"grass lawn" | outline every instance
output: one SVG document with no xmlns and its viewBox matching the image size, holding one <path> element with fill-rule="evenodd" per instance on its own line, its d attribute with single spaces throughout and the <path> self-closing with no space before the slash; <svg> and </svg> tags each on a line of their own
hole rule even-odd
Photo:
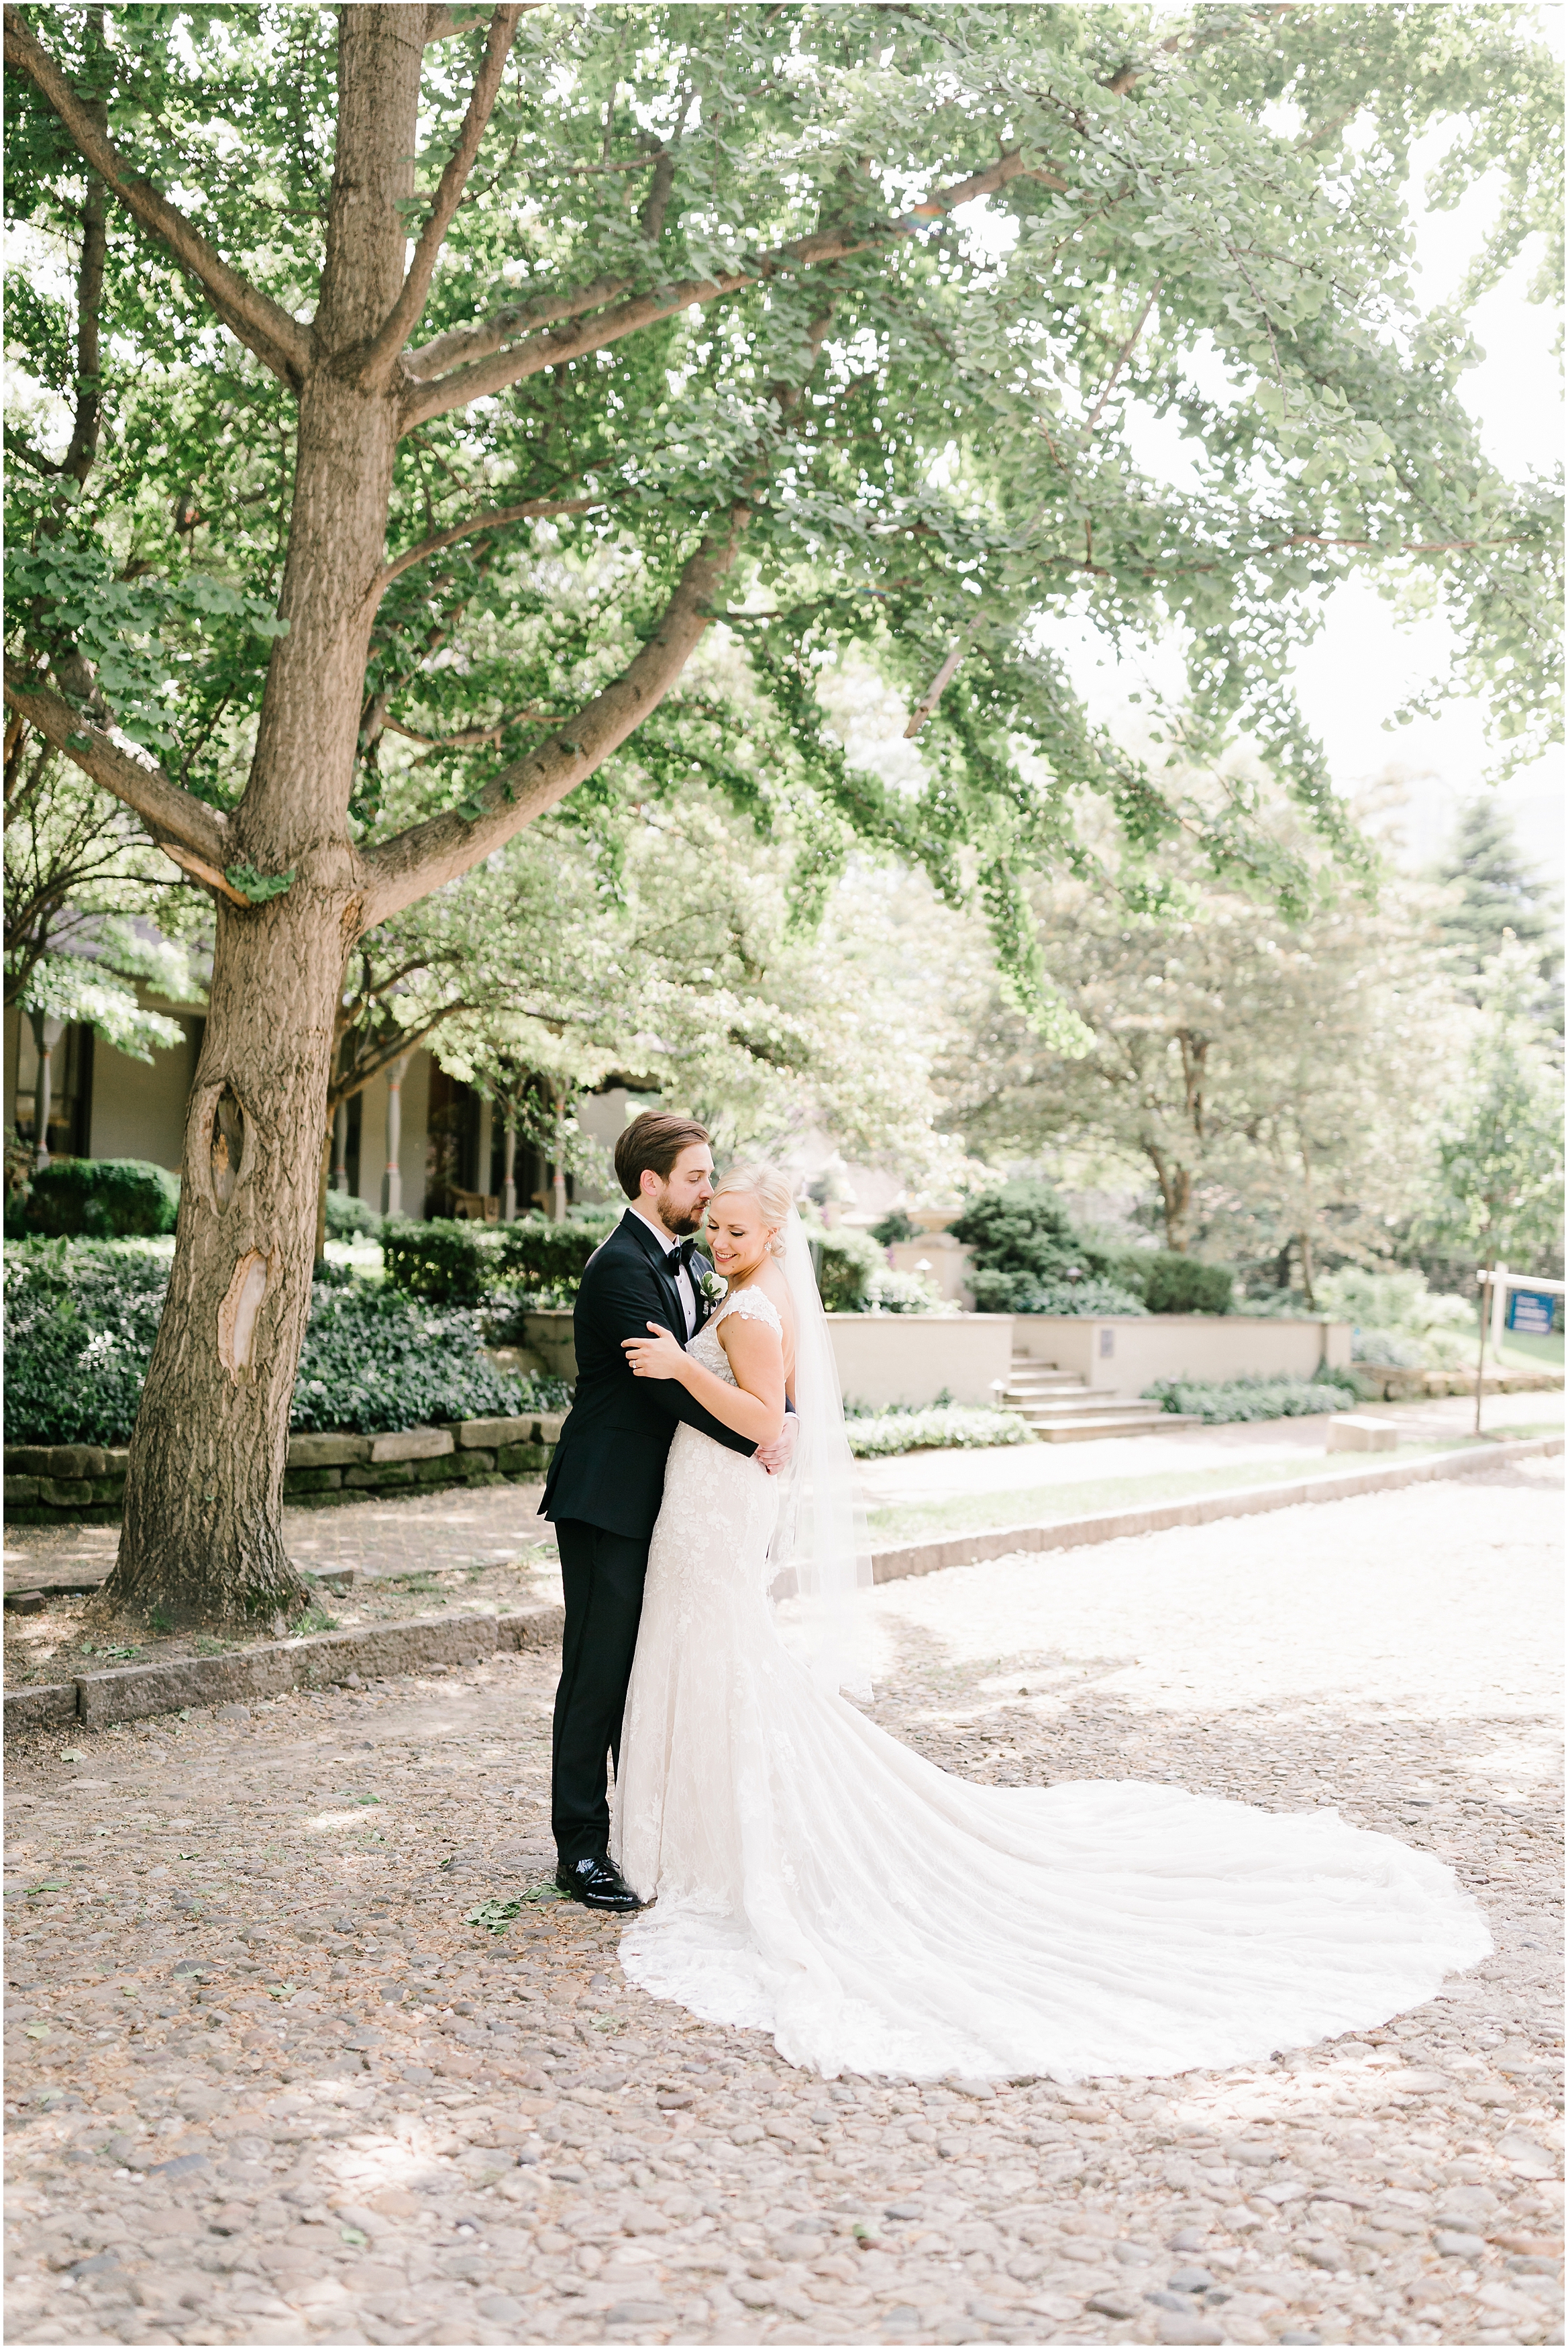
<svg viewBox="0 0 1568 2349">
<path fill-rule="evenodd" d="M 1534 1370 L 1544 1368 L 1563 1368 L 1564 1364 L 1564 1333 L 1557 1332 L 1548 1335 L 1510 1330 L 1496 1359 L 1503 1369 Z"/>
<path fill-rule="evenodd" d="M 1264 1463 L 1239 1458 L 1233 1465 L 1014 1489 L 1003 1493 L 972 1494 L 929 1505 L 872 1506 L 868 1513 L 870 1534 L 879 1549 L 950 1535 L 1027 1524 L 1045 1524 L 1125 1508 L 1150 1506 L 1236 1489 L 1299 1481 L 1389 1463 L 1390 1454 L 1338 1454 Z M 1405 1462 L 1466 1448 L 1483 1440 L 1458 1434 L 1439 1442 L 1400 1444 L 1395 1458 Z M 1540 1432 L 1522 1427 L 1520 1435 Z"/>
</svg>

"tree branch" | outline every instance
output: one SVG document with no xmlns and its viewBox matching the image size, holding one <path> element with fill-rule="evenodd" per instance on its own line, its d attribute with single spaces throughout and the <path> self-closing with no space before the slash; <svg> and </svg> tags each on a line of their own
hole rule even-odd
<svg viewBox="0 0 1568 2349">
<path fill-rule="evenodd" d="M 444 1020 L 480 1007 L 466 1002 L 459 1002 L 446 1006 L 417 1027 L 399 1030 L 395 1038 L 382 1040 L 372 1056 L 362 1060 L 357 1057 L 329 1083 L 326 1106 L 330 1116 L 342 1102 L 358 1095 L 382 1071 L 418 1047 Z"/>
<path fill-rule="evenodd" d="M 314 336 L 268 296 L 229 266 L 190 222 L 148 180 L 133 172 L 93 117 L 93 108 L 76 95 L 51 57 L 25 27 L 15 8 L 5 8 L 5 61 L 26 77 L 56 114 L 80 154 L 143 228 L 162 240 L 177 262 L 201 284 L 219 317 L 232 333 L 292 388 L 299 389 L 313 356 Z"/>
<path fill-rule="evenodd" d="M 88 176 L 82 219 L 83 241 L 77 280 L 77 355 L 75 417 L 71 441 L 60 471 L 83 485 L 96 459 L 102 411 L 100 315 L 107 252 L 105 185 L 97 173 Z M 87 110 L 96 124 L 107 133 L 107 106 L 100 100 L 87 102 Z"/>
<path fill-rule="evenodd" d="M 623 673 L 553 737 L 497 775 L 478 797 L 479 812 L 472 819 L 453 812 L 417 826 L 366 854 L 362 925 L 366 931 L 472 866 L 565 797 L 627 739 L 668 692 L 710 623 L 707 606 L 736 556 L 750 510 L 738 503 L 721 532 L 709 532 L 686 564 L 657 627 Z"/>
<path fill-rule="evenodd" d="M 598 307 L 627 292 L 632 282 L 628 277 L 603 278 L 570 293 L 509 305 L 469 326 L 451 329 L 403 357 L 404 373 L 415 382 L 427 381 L 459 362 L 483 357 L 530 326 L 551 324 Z"/>
<path fill-rule="evenodd" d="M 425 757 L 411 762 L 416 765 L 440 751 L 478 747 L 489 743 L 496 743 L 511 727 L 523 722 L 553 726 L 562 723 L 559 714 L 526 707 L 510 712 L 490 725 L 467 729 L 446 737 L 437 738 L 423 734 L 388 717 L 383 719 L 381 730 L 422 746 Z"/>
<path fill-rule="evenodd" d="M 917 737 L 934 710 L 944 689 L 958 667 L 967 647 L 966 638 L 978 628 L 980 622 L 977 614 L 952 647 L 925 692 L 915 704 L 904 730 L 904 740 L 913 739 Z"/>
<path fill-rule="evenodd" d="M 128 806 L 142 820 L 160 847 L 179 846 L 221 874 L 231 853 L 226 819 L 221 813 L 173 782 L 159 766 L 145 766 L 119 747 L 106 731 L 89 722 L 60 696 L 46 688 L 18 687 L 7 679 L 4 688 L 5 704 L 102 788 Z"/>
<path fill-rule="evenodd" d="M 1102 393 L 1080 430 L 1080 444 L 1087 444 L 1099 418 L 1110 398 L 1125 364 L 1140 336 L 1158 291 L 1159 282 L 1157 278 L 1150 288 L 1130 335 L 1119 351 Z"/>
<path fill-rule="evenodd" d="M 801 270 L 869 252 L 917 233 L 917 219 L 937 218 L 1022 176 L 1064 190 L 1068 182 L 1044 166 L 1029 167 L 1016 149 L 990 167 L 924 199 L 913 211 L 859 236 L 848 229 L 820 230 L 761 255 L 748 267 L 713 278 L 686 280 L 625 298 L 631 279 L 607 280 L 528 305 L 511 305 L 466 329 L 454 329 L 404 360 L 411 381 L 406 393 L 403 430 L 498 391 L 534 373 L 583 356 L 689 306 L 712 301 L 786 270 Z M 601 314 L 567 332 L 536 333 L 517 343 L 511 339 L 527 328 L 578 317 L 593 309 Z"/>
<path fill-rule="evenodd" d="M 385 374 L 409 336 L 423 310 L 442 244 L 459 204 L 498 97 L 505 67 L 524 8 L 519 4 L 496 7 L 458 140 L 444 169 L 396 304 L 365 355 L 367 372 Z"/>
<path fill-rule="evenodd" d="M 377 602 L 394 580 L 428 557 L 467 537 L 524 519 L 543 518 L 593 510 L 605 502 L 600 498 L 585 497 L 567 501 L 530 500 L 476 517 L 431 536 L 394 559 L 377 575 L 371 593 Z"/>
</svg>

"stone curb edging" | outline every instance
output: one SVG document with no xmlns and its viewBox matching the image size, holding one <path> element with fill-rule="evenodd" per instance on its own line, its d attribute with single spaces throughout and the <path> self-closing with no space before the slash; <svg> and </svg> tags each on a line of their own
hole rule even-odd
<svg viewBox="0 0 1568 2349">
<path fill-rule="evenodd" d="M 65 1683 L 29 1687 L 5 1692 L 4 1711 L 5 1737 L 72 1727 L 89 1730 L 189 1707 L 271 1697 L 295 1688 L 309 1689 L 469 1663 L 498 1651 L 538 1648 L 558 1643 L 564 1625 L 561 1605 L 541 1604 L 506 1614 L 425 1619 L 259 1645 L 226 1655 L 189 1658 L 96 1672 Z"/>
<path fill-rule="evenodd" d="M 872 1565 L 875 1584 L 974 1564 L 1020 1552 L 1042 1552 L 1076 1547 L 1173 1528 L 1398 1488 L 1416 1483 L 1460 1475 L 1524 1458 L 1562 1453 L 1565 1437 L 1560 1434 L 1480 1446 L 1426 1459 L 1269 1486 L 1243 1487 L 1187 1500 L 1038 1524 L 1028 1524 L 951 1537 L 948 1540 L 910 1545 L 873 1555 Z"/>
<path fill-rule="evenodd" d="M 268 1697 L 299 1687 L 315 1688 L 471 1662 L 495 1651 L 552 1646 L 562 1638 L 565 1612 L 560 1604 L 542 1604 L 505 1615 L 428 1619 L 265 1644 L 226 1656 L 191 1658 L 86 1675 L 72 1682 L 6 1692 L 4 1711 L 5 1737 L 76 1727 L 87 1730 L 191 1706 Z M 1035 1525 L 992 1529 L 874 1554 L 873 1578 L 876 1584 L 983 1562 L 1019 1552 L 1048 1552 L 1242 1516 L 1387 1490 L 1563 1451 L 1563 1435 L 1480 1446 L 1431 1458 L 1266 1487 L 1245 1487 L 1189 1500 Z"/>
</svg>

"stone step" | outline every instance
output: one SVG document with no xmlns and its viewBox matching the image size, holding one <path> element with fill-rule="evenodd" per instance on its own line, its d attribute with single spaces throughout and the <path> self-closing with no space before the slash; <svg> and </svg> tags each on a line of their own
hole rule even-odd
<svg viewBox="0 0 1568 2349">
<path fill-rule="evenodd" d="M 1009 1392 L 1006 1400 L 1008 1407 L 1043 1415 L 1095 1413 L 1107 1412 L 1158 1413 L 1161 1407 L 1156 1403 L 1084 1388 L 1070 1393 L 1020 1397 Z"/>
<path fill-rule="evenodd" d="M 1163 1433 L 1201 1423 L 1195 1417 L 1155 1411 L 1149 1417 L 1119 1414 L 1077 1419 L 1055 1419 L 1033 1428 L 1037 1442 L 1064 1443 L 1135 1434 Z"/>
</svg>

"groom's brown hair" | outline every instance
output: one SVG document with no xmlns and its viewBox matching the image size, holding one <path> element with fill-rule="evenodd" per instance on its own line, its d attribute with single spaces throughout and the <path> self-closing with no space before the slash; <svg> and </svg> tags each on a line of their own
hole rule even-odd
<svg viewBox="0 0 1568 2349">
<path fill-rule="evenodd" d="M 618 1138 L 614 1150 L 614 1171 L 625 1195 L 634 1200 L 640 1195 L 640 1176 L 644 1171 L 653 1171 L 665 1183 L 681 1152 L 696 1143 L 708 1144 L 712 1139 L 707 1129 L 694 1120 L 663 1112 L 644 1112 L 632 1121 Z"/>
</svg>

